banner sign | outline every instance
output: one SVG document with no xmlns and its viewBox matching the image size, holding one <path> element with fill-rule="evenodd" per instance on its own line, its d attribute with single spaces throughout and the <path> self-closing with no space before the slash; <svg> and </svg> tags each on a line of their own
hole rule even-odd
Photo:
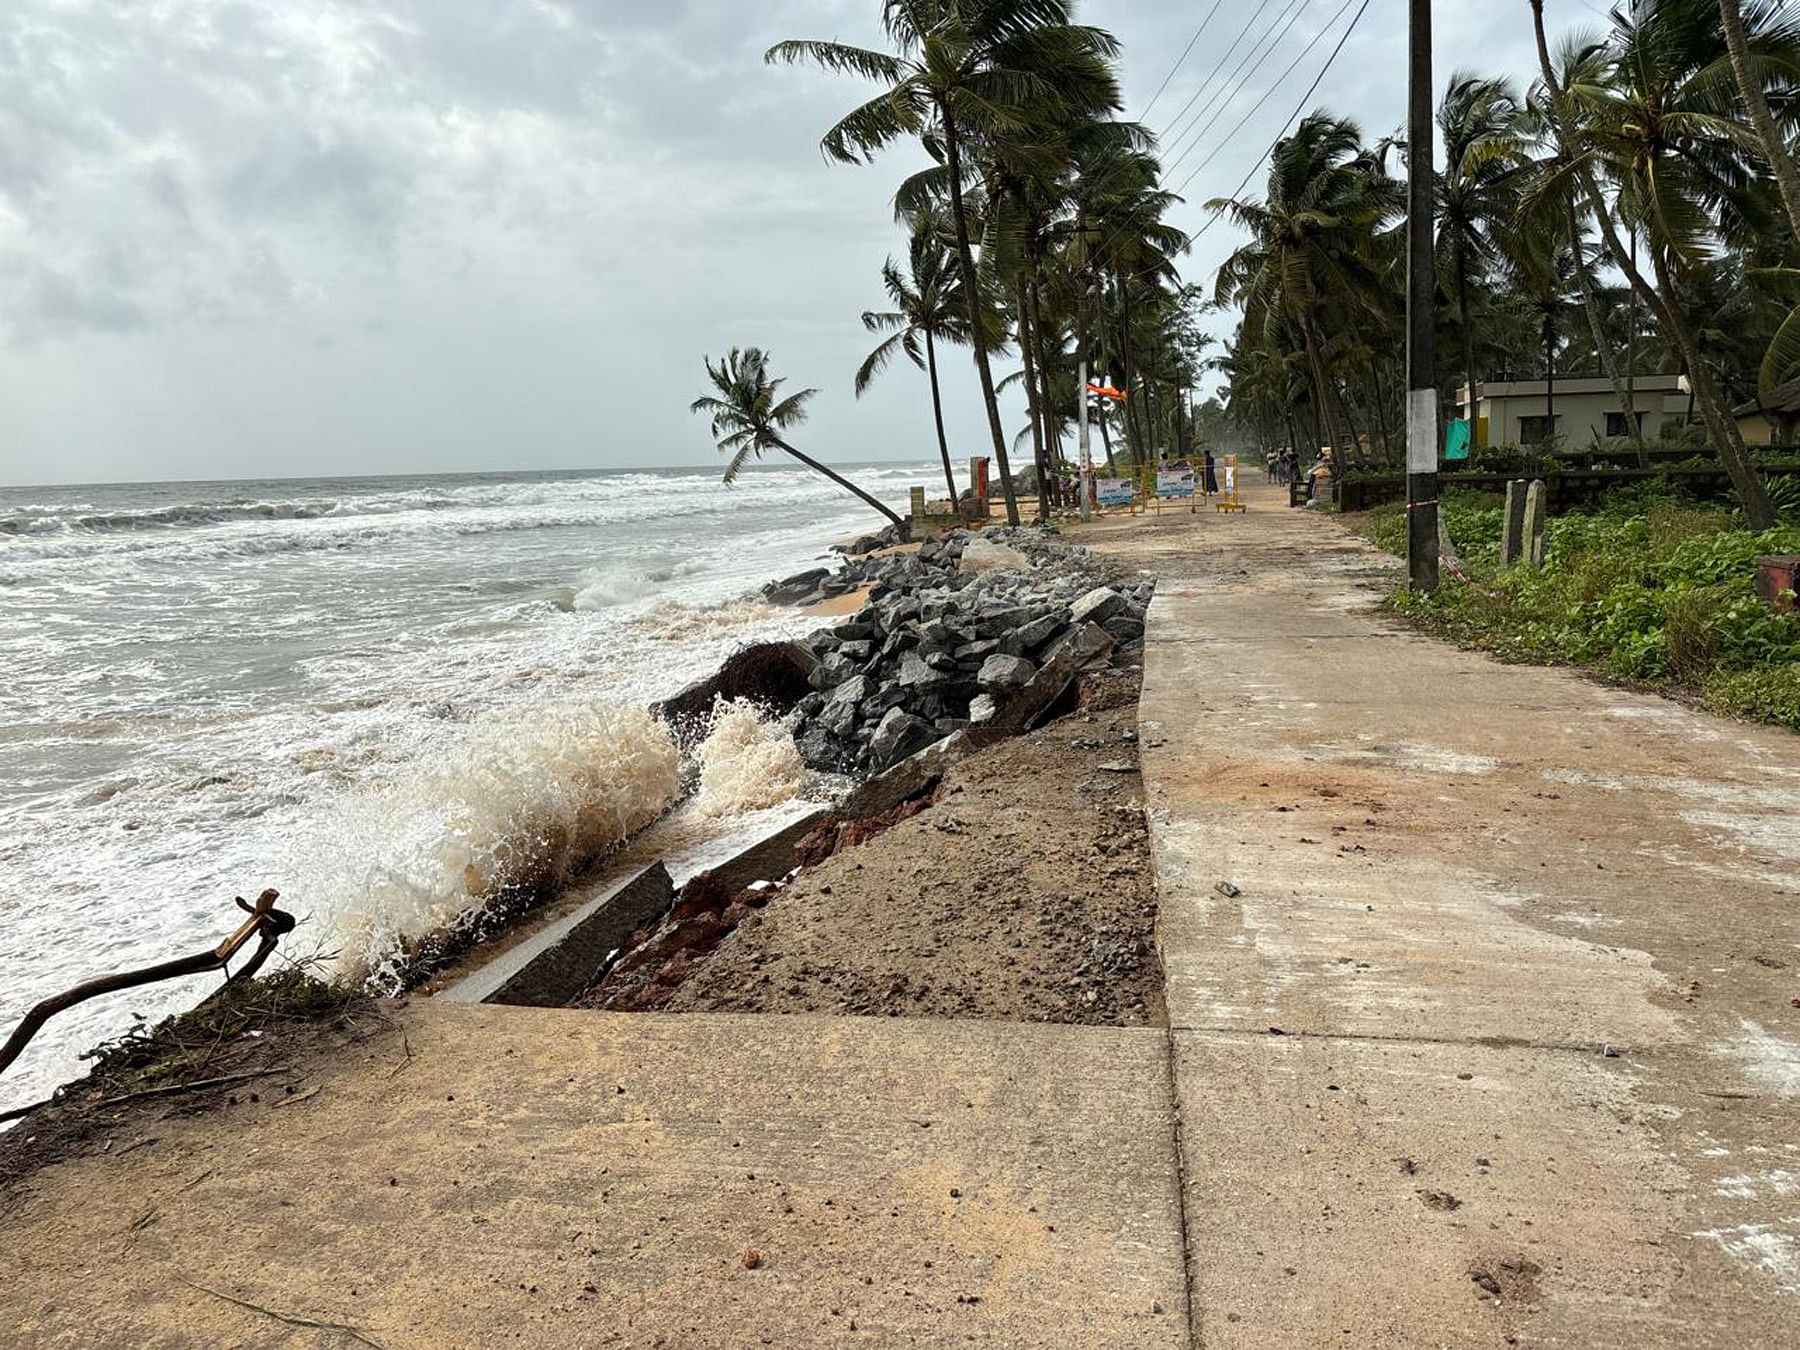
<svg viewBox="0 0 1800 1350">
<path fill-rule="evenodd" d="M 1101 506 L 1116 505 L 1129 505 L 1133 499 L 1133 486 L 1129 478 L 1096 478 L 1096 500 Z"/>
<path fill-rule="evenodd" d="M 1196 489 L 1196 481 L 1195 470 L 1190 466 L 1179 466 L 1161 470 L 1157 473 L 1156 490 L 1158 496 L 1167 498 L 1194 497 Z"/>
</svg>

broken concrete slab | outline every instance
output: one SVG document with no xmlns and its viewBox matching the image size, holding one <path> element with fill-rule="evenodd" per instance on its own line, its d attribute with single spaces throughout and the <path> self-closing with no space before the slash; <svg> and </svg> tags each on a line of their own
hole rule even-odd
<svg viewBox="0 0 1800 1350">
<path fill-rule="evenodd" d="M 621 946 L 631 933 L 664 912 L 675 897 L 675 886 L 665 865 L 659 860 L 434 996 L 449 1002 L 480 1003 L 562 1008 L 584 990 L 612 952 Z"/>
<path fill-rule="evenodd" d="M 1065 1350 L 1185 1350 L 1189 1342 L 1164 1032 L 965 1021 L 597 1013 L 417 1002 L 392 1010 L 392 1032 L 301 1069 L 317 1095 L 289 1106 L 243 1101 L 228 1118 L 174 1116 L 156 1126 L 155 1148 L 79 1158 L 37 1174 L 24 1201 L 0 1218 L 0 1248 L 22 1264 L 0 1287 L 0 1319 L 13 1343 L 136 1346 L 288 1344 L 293 1330 L 245 1303 L 344 1326 L 390 1350 L 498 1344 L 541 1350 L 615 1342 L 646 1346 L 1055 1345 Z M 96 1260 L 124 1236 L 134 1238 L 129 1260 Z M 347 1333 L 302 1331 L 305 1344 L 348 1342 Z"/>
</svg>

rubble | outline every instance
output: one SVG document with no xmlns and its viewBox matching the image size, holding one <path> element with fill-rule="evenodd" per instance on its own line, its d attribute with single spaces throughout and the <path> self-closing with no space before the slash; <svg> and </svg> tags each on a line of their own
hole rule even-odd
<svg viewBox="0 0 1800 1350">
<path fill-rule="evenodd" d="M 1055 542 L 1052 531 L 1023 528 L 951 533 L 910 553 L 847 559 L 836 573 L 803 573 L 776 585 L 785 592 L 837 593 L 867 586 L 869 598 L 855 615 L 806 639 L 812 656 L 811 693 L 799 700 L 796 739 L 804 760 L 815 769 L 864 775 L 881 771 L 938 740 L 974 725 L 1018 730 L 1043 717 L 1083 667 L 1140 638 L 1154 583 L 1106 581 L 1086 549 Z"/>
</svg>

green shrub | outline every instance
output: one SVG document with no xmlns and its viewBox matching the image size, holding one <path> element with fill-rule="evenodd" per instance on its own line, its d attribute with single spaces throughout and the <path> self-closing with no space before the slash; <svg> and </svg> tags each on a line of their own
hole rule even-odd
<svg viewBox="0 0 1800 1350">
<path fill-rule="evenodd" d="M 1497 566 L 1502 511 L 1491 499 L 1446 497 L 1444 518 L 1470 573 L 1470 585 L 1447 580 L 1434 595 L 1396 594 L 1392 607 L 1430 632 L 1491 651 L 1505 659 L 1577 664 L 1641 686 L 1683 688 L 1706 694 L 1711 707 L 1800 727 L 1800 615 L 1772 612 L 1754 593 L 1755 558 L 1764 554 L 1800 552 L 1800 523 L 1753 534 L 1722 508 L 1699 506 L 1662 486 L 1617 493 L 1592 511 L 1556 517 L 1546 526 L 1546 562 L 1542 568 Z M 1404 507 L 1368 513 L 1364 532 L 1377 544 L 1398 553 L 1404 549 Z"/>
<path fill-rule="evenodd" d="M 1718 712 L 1770 722 L 1800 731 L 1800 663 L 1787 663 L 1742 671 L 1719 673 L 1707 684 L 1706 693 L 1708 705 Z"/>
</svg>

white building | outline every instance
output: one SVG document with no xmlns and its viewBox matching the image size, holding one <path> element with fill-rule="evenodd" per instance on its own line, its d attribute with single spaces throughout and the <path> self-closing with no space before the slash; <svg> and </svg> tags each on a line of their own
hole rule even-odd
<svg viewBox="0 0 1800 1350">
<path fill-rule="evenodd" d="M 1800 378 L 1778 386 L 1765 396 L 1761 396 L 1735 409 L 1734 414 L 1746 444 L 1758 446 L 1778 445 L 1791 446 L 1800 441 Z"/>
<path fill-rule="evenodd" d="M 1624 409 L 1610 381 L 1603 377 L 1557 378 L 1553 389 L 1543 380 L 1487 380 L 1477 386 L 1478 416 L 1475 439 L 1478 446 L 1526 446 L 1542 443 L 1554 434 L 1565 449 L 1580 449 L 1603 437 L 1620 437 L 1629 434 Z M 1685 424 L 1689 411 L 1689 387 L 1685 375 L 1639 375 L 1634 380 L 1633 401 L 1646 439 L 1656 439 L 1664 430 Z M 1468 418 L 1468 393 L 1466 384 L 1458 390 L 1459 416 Z"/>
</svg>

